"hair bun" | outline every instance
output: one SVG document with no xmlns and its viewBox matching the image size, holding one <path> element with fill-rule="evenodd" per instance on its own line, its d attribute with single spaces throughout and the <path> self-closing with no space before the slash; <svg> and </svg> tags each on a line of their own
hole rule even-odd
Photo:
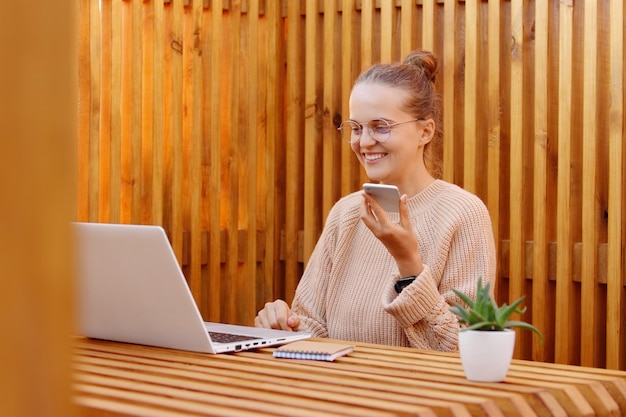
<svg viewBox="0 0 626 417">
<path fill-rule="evenodd" d="M 409 65 L 416 67 L 420 72 L 432 82 L 435 82 L 438 69 L 438 63 L 437 58 L 432 52 L 423 50 L 414 50 L 406 56 L 403 63 Z"/>
</svg>

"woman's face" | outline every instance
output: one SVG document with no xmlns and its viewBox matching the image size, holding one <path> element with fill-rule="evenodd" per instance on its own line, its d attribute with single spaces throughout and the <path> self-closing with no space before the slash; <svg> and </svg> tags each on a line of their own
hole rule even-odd
<svg viewBox="0 0 626 417">
<path fill-rule="evenodd" d="M 387 184 L 394 184 L 398 186 L 401 192 L 411 195 L 415 191 L 417 184 L 424 182 L 424 175 L 429 176 L 425 167 L 423 156 L 424 145 L 430 141 L 434 132 L 434 122 L 430 120 L 423 120 L 401 124 L 392 128 L 389 138 L 383 142 L 379 142 L 372 138 L 367 129 L 363 129 L 360 139 L 351 145 L 352 149 L 363 166 L 368 176 L 372 180 Z M 402 110 L 402 105 L 407 97 L 407 92 L 401 89 L 380 84 L 364 82 L 354 86 L 350 99 L 350 119 L 360 123 L 367 123 L 375 119 L 385 119 L 390 123 L 402 123 L 416 118 Z"/>
</svg>

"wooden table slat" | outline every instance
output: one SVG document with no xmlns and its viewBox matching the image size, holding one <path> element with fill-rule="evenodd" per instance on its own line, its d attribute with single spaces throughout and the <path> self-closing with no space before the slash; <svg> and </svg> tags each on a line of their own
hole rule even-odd
<svg viewBox="0 0 626 417">
<path fill-rule="evenodd" d="M 172 404 L 162 401 L 161 405 L 173 408 L 184 404 L 187 410 L 199 413 L 209 412 L 216 407 L 220 407 L 233 413 L 235 409 L 256 412 L 262 411 L 266 413 L 270 412 L 283 416 L 354 416 L 359 414 L 337 403 L 335 408 L 328 404 L 323 404 L 319 402 L 312 404 L 300 399 L 289 404 L 280 404 L 272 398 L 261 398 L 254 396 L 244 390 L 230 389 L 219 390 L 219 386 L 212 387 L 212 392 L 206 389 L 196 390 L 186 387 L 179 388 L 171 385 L 165 385 L 157 383 L 153 380 L 148 382 L 128 379 L 129 375 L 121 374 L 108 376 L 96 375 L 79 375 L 77 389 L 84 392 L 95 389 L 106 391 L 110 396 L 112 392 L 118 397 L 128 400 L 139 400 L 152 395 L 159 398 L 175 398 L 176 402 Z M 394 414 L 387 412 L 376 412 L 362 407 L 359 411 L 363 412 L 362 416 L 389 416 Z"/>
<path fill-rule="evenodd" d="M 382 401 L 381 407 L 399 412 L 409 410 L 407 404 L 422 405 L 436 410 L 437 415 L 463 416 L 469 415 L 463 406 L 457 404 L 454 397 L 442 395 L 434 391 L 432 393 L 433 399 L 417 396 L 415 392 L 408 390 L 404 393 L 376 391 L 381 386 L 366 382 L 355 387 L 350 385 L 348 381 L 337 381 L 337 385 L 320 382 L 295 381 L 280 374 L 275 375 L 265 374 L 259 376 L 251 373 L 229 368 L 217 372 L 213 369 L 187 366 L 181 371 L 171 368 L 160 367 L 127 362 L 117 362 L 113 360 L 99 360 L 92 357 L 81 357 L 77 366 L 80 371 L 87 372 L 96 372 L 93 368 L 83 364 L 100 364 L 99 369 L 103 372 L 113 373 L 109 369 L 119 369 L 123 368 L 150 374 L 160 373 L 165 375 L 162 379 L 175 377 L 179 386 L 189 389 L 197 389 L 189 384 L 179 381 L 184 377 L 186 381 L 197 379 L 205 383 L 209 382 L 218 383 L 222 386 L 234 385 L 245 386 L 257 392 L 261 389 L 281 393 L 287 391 L 293 396 L 308 397 L 316 398 L 325 402 L 334 401 L 350 401 L 355 409 L 356 415 L 367 415 L 366 411 L 358 411 L 358 405 L 365 401 L 369 407 L 373 407 L 373 398 Z M 465 396 L 462 401 L 474 404 L 476 410 L 485 409 L 484 415 L 500 415 L 497 407 L 489 400 L 479 399 L 469 396 Z M 122 376 L 121 372 L 116 372 L 118 377 Z M 480 415 L 478 411 L 472 415 Z M 153 377 L 150 382 L 155 382 Z"/>
<path fill-rule="evenodd" d="M 374 381 L 363 380 L 361 373 L 341 370 L 319 374 L 314 371 L 302 375 L 302 368 L 311 362 L 293 361 L 281 361 L 268 356 L 267 359 L 272 363 L 264 368 L 255 363 L 255 374 L 251 373 L 247 366 L 238 362 L 213 364 L 213 369 L 224 369 L 231 373 L 236 372 L 243 372 L 249 380 L 259 376 L 266 381 L 274 375 L 278 376 L 275 384 L 288 383 L 298 376 L 313 384 L 322 384 L 326 391 L 335 388 L 345 392 L 348 386 L 369 389 L 369 395 L 377 396 L 371 390 L 380 389 L 381 383 L 394 385 L 394 392 L 407 394 L 413 401 L 420 400 L 424 404 L 434 408 L 437 403 L 433 401 L 426 402 L 426 398 L 445 400 L 448 407 L 459 401 L 474 410 L 473 415 L 480 415 L 481 411 L 489 415 L 498 415 L 497 408 L 505 410 L 508 416 L 528 416 L 533 414 L 532 410 L 522 398 L 515 394 L 496 394 L 494 399 L 488 397 L 494 395 L 478 389 L 470 389 L 467 393 L 463 388 L 459 390 L 452 390 L 441 384 L 432 387 L 432 381 L 409 380 L 403 379 L 398 383 L 398 376 L 395 370 L 385 376 L 374 375 Z M 141 358 L 136 358 L 136 362 L 159 363 Z M 185 364 L 184 369 L 191 369 L 189 364 Z M 333 379 L 337 384 L 327 384 Z M 176 368 L 176 363 L 168 365 Z M 136 367 L 134 361 L 131 366 Z M 211 372 L 210 368 L 204 372 Z M 384 393 L 387 397 L 390 393 Z M 445 408 L 445 404 L 439 406 Z"/>
<path fill-rule="evenodd" d="M 199 380 L 191 372 L 175 377 L 168 375 L 160 375 L 157 367 L 143 368 L 139 377 L 137 372 L 117 369 L 110 366 L 94 366 L 84 365 L 79 367 L 81 372 L 77 377 L 82 383 L 86 380 L 93 381 L 97 378 L 108 378 L 109 384 L 129 389 L 148 388 L 153 392 L 158 392 L 164 395 L 173 395 L 169 390 L 173 385 L 182 390 L 174 395 L 191 400 L 198 401 L 209 401 L 219 404 L 221 396 L 227 398 L 229 403 L 236 403 L 241 404 L 248 400 L 253 408 L 260 403 L 271 403 L 272 407 L 289 406 L 288 402 L 298 404 L 298 410 L 290 410 L 288 414 L 294 415 L 307 415 L 317 409 L 327 413 L 357 416 L 388 416 L 393 414 L 385 411 L 385 408 L 398 412 L 410 411 L 418 414 L 426 411 L 416 406 L 414 411 L 408 406 L 404 405 L 404 411 L 400 405 L 387 402 L 381 402 L 362 397 L 358 398 L 352 398 L 347 395 L 335 395 L 327 392 L 325 396 L 315 395 L 315 391 L 306 391 L 292 387 L 284 386 L 274 392 L 269 384 L 246 384 L 245 379 L 229 378 L 219 378 L 215 375 Z M 291 397 L 283 395 L 288 391 Z"/>
<path fill-rule="evenodd" d="M 355 343 L 355 352 L 331 362 L 277 359 L 272 356 L 273 347 L 232 354 L 211 355 L 111 342 L 77 338 L 74 366 L 77 392 L 75 400 L 84 416 L 201 416 L 216 415 L 271 416 L 416 416 L 565 416 L 626 415 L 626 372 L 515 360 L 503 383 L 479 383 L 466 380 L 457 354 L 360 343 Z M 333 340 L 314 339 L 329 342 Z"/>
</svg>

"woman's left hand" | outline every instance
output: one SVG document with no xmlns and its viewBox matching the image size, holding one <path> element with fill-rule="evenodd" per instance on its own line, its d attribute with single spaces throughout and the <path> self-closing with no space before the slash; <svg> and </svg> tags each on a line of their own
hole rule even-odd
<svg viewBox="0 0 626 417">
<path fill-rule="evenodd" d="M 407 202 L 407 195 L 403 194 L 400 199 L 399 206 L 399 223 L 395 223 L 391 222 L 385 211 L 378 203 L 375 198 L 364 192 L 360 212 L 360 217 L 364 223 L 372 232 L 385 246 L 396 261 L 399 269 L 400 276 L 405 277 L 418 275 L 422 272 L 423 266 L 420 252 L 416 236 L 411 223 Z"/>
</svg>

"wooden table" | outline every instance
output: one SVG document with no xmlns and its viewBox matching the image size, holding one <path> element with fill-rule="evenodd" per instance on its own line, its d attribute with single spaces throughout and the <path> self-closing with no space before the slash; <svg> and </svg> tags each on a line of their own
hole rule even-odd
<svg viewBox="0 0 626 417">
<path fill-rule="evenodd" d="M 504 383 L 475 383 L 465 379 L 458 355 L 412 349 L 357 343 L 354 352 L 333 362 L 294 360 L 273 358 L 271 348 L 232 354 L 209 355 L 79 338 L 76 343 L 75 374 L 75 401 L 83 416 L 119 417 L 124 416 L 310 416 L 558 416 L 626 415 L 626 372 L 515 360 Z"/>
</svg>

